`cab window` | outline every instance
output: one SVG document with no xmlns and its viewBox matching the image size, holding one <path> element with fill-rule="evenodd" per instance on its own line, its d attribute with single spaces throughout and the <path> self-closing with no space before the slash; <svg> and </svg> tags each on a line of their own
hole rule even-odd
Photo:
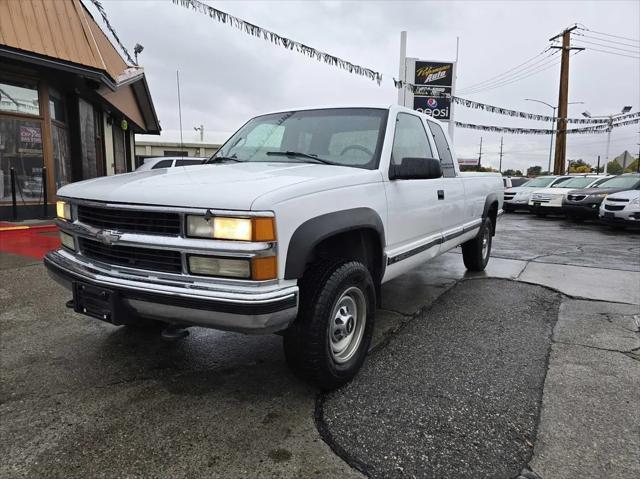
<svg viewBox="0 0 640 479">
<path fill-rule="evenodd" d="M 391 159 L 392 165 L 401 165 L 403 158 L 433 158 L 433 155 L 422 120 L 418 117 L 407 113 L 400 113 L 397 115 Z"/>
<path fill-rule="evenodd" d="M 442 172 L 444 177 L 455 177 L 455 168 L 453 159 L 447 139 L 441 126 L 433 122 L 429 121 L 427 123 L 432 134 L 433 134 L 436 146 L 441 163 Z"/>
</svg>

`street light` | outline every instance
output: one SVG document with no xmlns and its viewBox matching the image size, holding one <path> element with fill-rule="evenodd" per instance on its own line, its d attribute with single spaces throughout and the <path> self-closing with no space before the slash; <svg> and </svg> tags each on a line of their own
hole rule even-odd
<svg viewBox="0 0 640 479">
<path fill-rule="evenodd" d="M 548 167 L 547 171 L 550 172 L 551 170 L 551 164 L 553 145 L 554 132 L 553 132 L 556 119 L 555 114 L 557 107 L 550 104 L 546 102 L 534 99 L 525 98 L 526 101 L 531 101 L 541 103 L 553 109 L 553 113 L 551 125 L 551 132 L 550 147 L 549 154 Z M 567 104 L 584 104 L 584 102 L 570 102 Z"/>
<path fill-rule="evenodd" d="M 603 118 L 607 119 L 607 142 L 605 159 L 603 173 L 605 176 L 607 173 L 609 160 L 610 148 L 611 133 L 613 129 L 613 123 L 614 119 L 631 111 L 632 106 L 624 106 L 619 113 L 612 114 L 608 115 L 592 116 L 589 111 L 584 111 L 582 115 L 589 118 Z"/>
</svg>

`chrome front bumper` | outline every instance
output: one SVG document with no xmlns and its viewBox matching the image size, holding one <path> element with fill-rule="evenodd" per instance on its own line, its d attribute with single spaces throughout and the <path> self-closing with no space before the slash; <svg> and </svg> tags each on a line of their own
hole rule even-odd
<svg viewBox="0 0 640 479">
<path fill-rule="evenodd" d="M 286 329 L 297 315 L 298 301 L 298 285 L 274 283 L 246 287 L 171 280 L 150 275 L 146 277 L 124 273 L 81 258 L 64 250 L 57 250 L 46 254 L 44 263 L 53 279 L 72 291 L 74 281 L 115 291 L 125 307 L 142 316 L 178 325 L 194 325 L 217 329 L 257 334 L 271 333 Z"/>
</svg>

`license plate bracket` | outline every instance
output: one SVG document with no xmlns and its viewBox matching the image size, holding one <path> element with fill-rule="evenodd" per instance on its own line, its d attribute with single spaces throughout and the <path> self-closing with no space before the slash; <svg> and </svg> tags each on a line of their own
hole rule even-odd
<svg viewBox="0 0 640 479">
<path fill-rule="evenodd" d="M 541 205 L 541 203 L 539 202 L 534 202 L 534 207 L 540 207 Z"/>
<path fill-rule="evenodd" d="M 610 212 L 604 212 L 604 217 L 611 218 L 615 217 L 614 213 Z"/>
<path fill-rule="evenodd" d="M 73 282 L 73 293 L 74 311 L 78 313 L 83 314 L 108 322 L 115 324 L 119 324 L 119 316 L 118 312 L 120 303 L 118 295 L 116 291 L 80 282 Z"/>
</svg>

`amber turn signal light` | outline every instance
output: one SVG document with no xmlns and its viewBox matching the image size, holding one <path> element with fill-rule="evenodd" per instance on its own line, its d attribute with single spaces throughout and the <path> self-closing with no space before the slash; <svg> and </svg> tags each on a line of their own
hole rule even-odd
<svg viewBox="0 0 640 479">
<path fill-rule="evenodd" d="M 252 259 L 252 279 L 258 281 L 268 280 L 277 278 L 277 256 L 270 256 L 268 257 L 257 257 Z"/>
<path fill-rule="evenodd" d="M 254 217 L 253 220 L 253 241 L 276 241 L 275 224 L 275 218 L 271 217 Z"/>
</svg>

